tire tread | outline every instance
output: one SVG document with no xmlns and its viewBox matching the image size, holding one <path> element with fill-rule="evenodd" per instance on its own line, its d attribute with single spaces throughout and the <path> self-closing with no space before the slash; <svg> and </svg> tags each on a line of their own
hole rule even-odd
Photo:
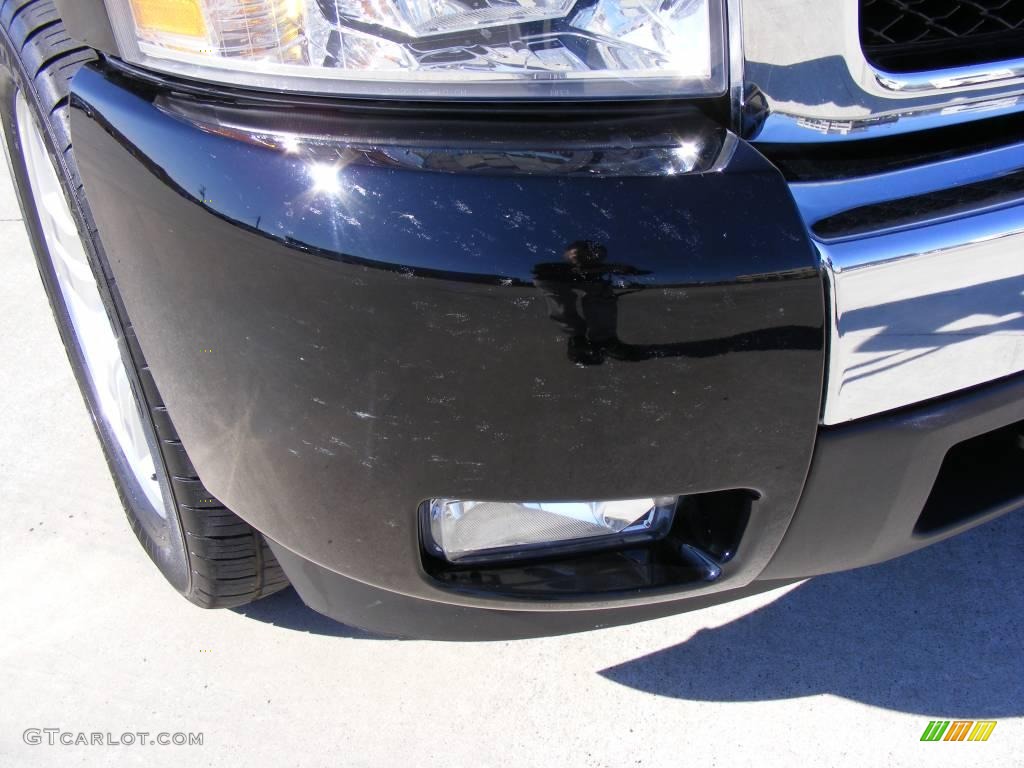
<svg viewBox="0 0 1024 768">
<path fill-rule="evenodd" d="M 186 540 L 192 587 L 185 596 L 202 607 L 236 607 L 288 587 L 288 580 L 262 535 L 218 501 L 201 482 L 162 400 L 106 263 L 102 265 L 142 387 L 142 393 L 151 415 Z M 0 0 L 0 21 L 19 56 L 22 67 L 33 88 L 41 113 L 48 118 L 50 133 L 71 189 L 86 220 L 86 227 L 98 253 L 103 252 L 86 199 L 71 144 L 70 123 L 70 83 L 75 73 L 85 64 L 98 59 L 97 53 L 68 36 L 52 0 Z M 131 513 L 127 514 L 131 527 L 147 551 L 153 556 L 145 532 Z M 127 511 L 130 507 L 123 493 L 118 489 Z"/>
</svg>

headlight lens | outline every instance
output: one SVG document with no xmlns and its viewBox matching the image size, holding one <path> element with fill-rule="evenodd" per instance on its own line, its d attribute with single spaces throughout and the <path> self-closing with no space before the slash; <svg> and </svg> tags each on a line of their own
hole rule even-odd
<svg viewBox="0 0 1024 768">
<path fill-rule="evenodd" d="M 405 97 L 573 98 L 664 95 L 695 96 L 723 93 L 726 75 L 722 0 L 106 0 L 122 55 L 134 63 L 187 76 L 270 88 Z"/>
</svg>

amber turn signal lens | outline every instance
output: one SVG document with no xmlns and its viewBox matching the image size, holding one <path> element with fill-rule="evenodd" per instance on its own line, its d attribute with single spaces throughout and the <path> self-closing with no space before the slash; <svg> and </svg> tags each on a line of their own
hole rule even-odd
<svg viewBox="0 0 1024 768">
<path fill-rule="evenodd" d="M 130 0 L 135 22 L 139 30 L 200 38 L 205 38 L 207 34 L 207 26 L 199 0 Z"/>
</svg>

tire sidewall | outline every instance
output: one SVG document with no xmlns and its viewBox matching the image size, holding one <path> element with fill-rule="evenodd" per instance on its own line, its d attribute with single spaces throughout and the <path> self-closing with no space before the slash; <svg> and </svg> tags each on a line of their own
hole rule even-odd
<svg viewBox="0 0 1024 768">
<path fill-rule="evenodd" d="M 98 239 L 89 233 L 83 202 L 75 193 L 63 157 L 56 152 L 53 132 L 6 30 L 0 27 L 0 114 L 12 178 L 38 269 L 67 354 L 104 452 L 105 457 L 132 528 L 148 554 L 174 588 L 185 595 L 191 590 L 191 574 L 182 523 L 175 507 L 169 478 L 135 364 L 128 348 Z M 84 247 L 105 309 L 117 337 L 121 354 L 136 401 L 140 406 L 143 427 L 151 451 L 165 507 L 165 518 L 156 519 L 127 464 L 116 438 L 101 411 L 99 398 L 87 369 L 85 359 L 60 288 L 30 187 L 15 111 L 15 99 L 19 90 L 27 101 L 43 137 L 50 160 L 54 166 Z"/>
</svg>

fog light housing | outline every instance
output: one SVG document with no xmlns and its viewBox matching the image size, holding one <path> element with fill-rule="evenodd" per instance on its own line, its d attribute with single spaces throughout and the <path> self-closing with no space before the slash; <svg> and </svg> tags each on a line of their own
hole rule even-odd
<svg viewBox="0 0 1024 768">
<path fill-rule="evenodd" d="M 678 497 L 653 497 L 627 500 L 562 502 L 496 502 L 440 498 L 429 501 L 423 533 L 428 551 L 453 563 L 521 558 L 605 548 L 661 538 L 671 527 Z"/>
</svg>

